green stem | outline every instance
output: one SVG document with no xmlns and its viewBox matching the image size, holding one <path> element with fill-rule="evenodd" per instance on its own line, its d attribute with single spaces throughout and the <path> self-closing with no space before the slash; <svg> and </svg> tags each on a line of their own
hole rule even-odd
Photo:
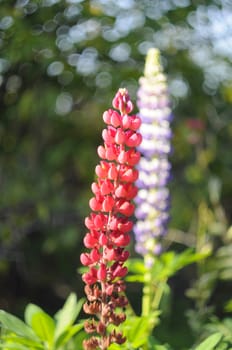
<svg viewBox="0 0 232 350">
<path fill-rule="evenodd" d="M 154 311 L 158 310 L 160 305 L 161 300 L 163 295 L 166 283 L 166 280 L 158 284 L 156 289 L 154 297 L 152 302 L 151 309 Z"/>
<path fill-rule="evenodd" d="M 153 330 L 156 322 L 157 312 L 159 309 L 161 300 L 165 289 L 166 281 L 167 280 L 165 280 L 161 282 L 155 281 L 151 271 L 151 269 L 148 269 L 144 277 L 144 284 L 142 302 L 142 312 L 141 316 L 144 317 L 149 317 L 150 321 L 149 330 L 150 334 Z M 145 265 L 146 263 L 146 256 L 145 258 Z"/>
<path fill-rule="evenodd" d="M 151 311 L 152 290 L 152 276 L 150 271 L 147 271 L 147 272 L 144 277 L 144 286 L 143 290 L 142 307 L 142 316 L 149 316 L 149 315 Z"/>
</svg>

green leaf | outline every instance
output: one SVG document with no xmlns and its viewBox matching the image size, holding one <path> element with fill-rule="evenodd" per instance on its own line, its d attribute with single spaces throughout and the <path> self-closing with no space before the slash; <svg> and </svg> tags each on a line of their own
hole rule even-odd
<svg viewBox="0 0 232 350">
<path fill-rule="evenodd" d="M 7 333 L 3 335 L 1 335 L 1 339 L 2 343 L 3 344 L 7 347 L 12 344 L 17 344 L 17 346 L 26 346 L 27 349 L 33 349 L 44 350 L 44 345 L 40 342 L 33 341 L 24 337 L 22 337 L 12 333 Z"/>
<path fill-rule="evenodd" d="M 222 338 L 222 334 L 218 332 L 211 335 L 201 343 L 199 344 L 195 350 L 210 350 L 214 349 L 217 344 L 219 343 Z"/>
<path fill-rule="evenodd" d="M 129 275 L 127 276 L 126 276 L 125 280 L 128 282 L 133 282 L 144 283 L 144 275 Z"/>
<path fill-rule="evenodd" d="M 27 350 L 29 349 L 28 346 L 24 346 L 16 343 L 6 344 L 3 343 L 2 345 L 0 342 L 0 348 L 6 350 L 10 349 L 11 350 L 11 349 L 14 350 Z M 32 349 L 34 348 L 29 348 Z"/>
<path fill-rule="evenodd" d="M 83 298 L 77 302 L 77 298 L 75 294 L 73 293 L 72 292 L 66 301 L 62 309 L 58 311 L 58 312 L 55 316 L 56 320 L 57 318 L 57 323 L 55 331 L 55 340 L 56 342 L 63 332 L 67 331 L 68 328 L 73 324 L 77 317 L 82 307 L 83 302 Z"/>
<path fill-rule="evenodd" d="M 0 323 L 2 324 L 2 328 L 3 328 L 22 337 L 33 340 L 34 341 L 39 341 L 39 339 L 32 329 L 25 324 L 25 323 L 15 316 L 8 313 L 3 310 L 0 310 Z"/>
<path fill-rule="evenodd" d="M 113 343 L 109 346 L 108 350 L 121 350 L 123 347 L 123 345 L 119 345 L 115 343 Z"/>
<path fill-rule="evenodd" d="M 73 326 L 72 326 L 62 333 L 58 339 L 57 340 L 55 346 L 56 344 L 56 348 L 60 348 L 59 347 L 64 345 L 73 337 L 82 329 L 83 329 L 83 324 L 77 324 Z"/>
<path fill-rule="evenodd" d="M 135 282 L 144 283 L 144 276 L 147 270 L 144 264 L 144 263 L 143 259 L 139 259 L 135 258 L 133 259 L 129 259 L 126 263 L 127 268 L 128 266 L 128 271 L 131 273 L 127 276 L 126 277 L 126 281 L 131 282 Z"/>
<path fill-rule="evenodd" d="M 135 258 L 133 259 L 129 259 L 126 263 L 127 266 L 129 270 L 133 272 L 135 274 L 142 274 L 146 273 L 147 270 L 144 264 L 144 260 L 142 259 Z"/>
<path fill-rule="evenodd" d="M 149 331 L 149 318 L 145 317 L 139 317 L 135 316 L 137 317 L 131 317 L 124 322 L 123 326 L 123 330 L 127 338 L 127 342 L 134 348 L 137 348 L 141 346 L 146 343 L 147 343 L 148 339 Z"/>
<path fill-rule="evenodd" d="M 209 253 L 210 252 L 200 253 L 195 253 L 192 249 L 188 249 L 183 252 L 179 254 L 177 254 L 171 251 L 171 252 L 164 253 L 160 258 L 161 259 L 157 259 L 152 270 L 152 274 L 155 280 L 165 280 L 170 277 L 172 276 L 181 269 L 186 266 L 193 263 L 201 260 L 207 257 Z"/>
<path fill-rule="evenodd" d="M 31 326 L 40 339 L 44 341 L 44 342 L 48 342 L 50 345 L 53 343 L 54 337 L 55 327 L 55 323 L 53 319 L 45 312 L 39 307 L 38 306 L 33 304 L 29 304 L 26 309 L 25 312 L 25 319 L 27 323 Z"/>
<path fill-rule="evenodd" d="M 172 251 L 162 254 L 160 258 L 157 258 L 154 265 L 152 269 L 152 275 L 155 282 L 165 280 L 172 276 L 181 269 L 186 266 L 193 263 L 201 260 L 205 258 L 209 255 L 209 251 L 202 253 L 196 253 L 191 249 L 186 249 L 183 253 L 177 254 Z M 144 280 L 147 270 L 142 259 L 131 259 L 127 261 L 127 266 L 130 274 L 126 277 L 126 281 L 131 282 L 135 282 L 144 283 Z"/>
<path fill-rule="evenodd" d="M 83 340 L 85 340 L 88 336 L 84 330 L 79 331 L 77 334 L 76 334 L 72 340 L 72 342 L 75 346 L 74 349 L 82 349 Z"/>
<path fill-rule="evenodd" d="M 170 350 L 170 346 L 167 344 L 164 345 L 159 343 L 154 337 L 154 335 L 153 337 L 152 335 L 148 337 L 148 349 L 151 350 Z"/>
</svg>

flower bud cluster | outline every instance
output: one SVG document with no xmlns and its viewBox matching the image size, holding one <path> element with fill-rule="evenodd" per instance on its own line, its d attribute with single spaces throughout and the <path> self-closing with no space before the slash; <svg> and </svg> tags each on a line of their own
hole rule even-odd
<svg viewBox="0 0 232 350">
<path fill-rule="evenodd" d="M 81 263 L 89 269 L 81 276 L 86 285 L 85 289 L 87 300 L 83 310 L 94 318 L 85 322 L 85 331 L 92 336 L 83 343 L 85 350 L 100 349 L 105 350 L 112 343 L 122 344 L 125 340 L 122 334 L 115 329 L 109 331 L 109 325 L 119 326 L 125 319 L 125 313 L 117 311 L 127 306 L 127 300 L 124 295 L 125 287 L 123 278 L 127 273 L 127 268 L 123 265 L 130 255 L 126 248 L 130 241 L 129 233 L 133 226 L 129 216 L 133 215 L 135 207 L 132 201 L 137 194 L 137 188 L 134 183 L 138 178 L 138 171 L 135 167 L 140 159 L 140 154 L 136 149 L 140 144 L 142 140 L 141 134 L 137 132 L 141 124 L 140 117 L 131 114 L 133 106 L 126 89 L 119 89 L 113 101 L 113 108 L 103 113 L 103 119 L 107 126 L 102 133 L 104 144 L 98 147 L 98 154 L 101 159 L 95 170 L 98 180 L 92 184 L 92 191 L 94 195 L 90 200 L 89 204 L 92 212 L 85 220 L 85 224 L 88 230 L 84 238 L 84 245 L 89 251 L 81 254 Z"/>
<path fill-rule="evenodd" d="M 159 52 L 157 49 L 150 49 L 147 55 L 144 76 L 140 78 L 137 103 L 142 124 L 140 130 L 143 140 L 138 149 L 141 153 L 142 157 L 138 166 L 139 174 L 137 185 L 139 189 L 138 194 L 135 200 L 137 207 L 135 213 L 137 222 L 134 228 L 136 243 L 136 251 L 145 257 L 145 263 L 150 266 L 154 261 L 154 257 L 162 251 L 161 238 L 166 234 L 169 217 L 170 196 L 167 186 L 170 176 L 170 165 L 168 158 L 171 148 L 170 140 L 172 135 L 171 133 L 170 124 L 172 117 L 167 89 L 166 78 L 162 71 Z"/>
</svg>

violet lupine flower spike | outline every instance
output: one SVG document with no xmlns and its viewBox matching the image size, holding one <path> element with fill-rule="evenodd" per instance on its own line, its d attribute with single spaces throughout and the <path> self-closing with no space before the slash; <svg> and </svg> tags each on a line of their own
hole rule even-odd
<svg viewBox="0 0 232 350">
<path fill-rule="evenodd" d="M 162 71 L 159 49 L 150 49 L 147 54 L 145 66 L 144 77 L 140 77 L 137 103 L 142 124 L 140 130 L 143 140 L 138 149 L 141 153 L 141 159 L 138 165 L 139 177 L 137 184 L 139 190 L 135 202 L 137 207 L 135 214 L 137 221 L 134 230 L 136 241 L 136 251 L 144 257 L 146 266 L 151 267 L 154 263 L 155 258 L 162 250 L 162 237 L 167 233 L 167 225 L 169 218 L 169 209 L 170 203 L 169 192 L 167 185 L 170 178 L 170 165 L 168 158 L 171 148 L 170 141 L 171 137 L 170 122 L 172 117 L 167 89 L 166 78 Z"/>
<path fill-rule="evenodd" d="M 137 195 L 137 189 L 134 183 L 138 177 L 138 170 L 134 168 L 140 159 L 140 154 L 136 149 L 142 139 L 138 132 L 141 122 L 139 117 L 135 115 L 130 115 L 133 106 L 126 89 L 120 89 L 113 100 L 113 107 L 120 112 L 111 109 L 103 113 L 103 119 L 107 126 L 102 133 L 104 146 L 98 146 L 98 154 L 101 159 L 100 164 L 96 166 L 97 181 L 92 184 L 92 189 L 94 196 L 89 203 L 93 213 L 85 219 L 85 224 L 89 231 L 85 236 L 84 243 L 89 252 L 81 254 L 81 261 L 84 266 L 88 266 L 88 270 L 82 277 L 85 284 L 85 289 L 87 300 L 84 306 L 84 311 L 88 314 L 93 315 L 92 319 L 86 321 L 84 330 L 92 336 L 82 344 L 86 350 L 100 349 L 105 350 L 113 343 L 122 344 L 127 339 L 115 328 L 125 320 L 125 314 L 119 310 L 127 305 L 127 300 L 124 294 L 125 288 L 123 277 L 128 273 L 124 263 L 129 258 L 129 253 L 126 248 L 130 241 L 129 233 L 133 226 L 133 222 L 129 218 L 134 212 L 134 205 L 131 200 Z"/>
</svg>

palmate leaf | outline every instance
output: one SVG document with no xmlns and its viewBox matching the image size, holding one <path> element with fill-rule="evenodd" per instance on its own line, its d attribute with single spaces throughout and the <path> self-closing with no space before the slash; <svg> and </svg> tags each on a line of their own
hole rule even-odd
<svg viewBox="0 0 232 350">
<path fill-rule="evenodd" d="M 232 334 L 231 329 L 232 331 L 232 318 L 226 318 L 221 320 L 214 316 L 214 317 L 211 318 L 210 323 L 205 326 L 206 329 L 211 333 L 219 333 L 223 335 L 225 341 L 232 343 Z"/>
<path fill-rule="evenodd" d="M 197 253 L 196 253 L 191 249 L 186 249 L 184 252 L 177 254 L 173 251 L 162 254 L 162 255 L 159 260 L 158 258 L 157 260 L 153 267 L 152 272 L 152 276 L 157 280 L 164 280 L 172 276 L 180 270 L 186 266 L 199 261 L 205 258 L 209 255 L 209 252 Z"/>
<path fill-rule="evenodd" d="M 2 335 L 1 334 L 1 338 L 2 344 L 0 343 L 2 347 L 4 345 L 6 348 L 13 345 L 11 344 L 13 344 L 18 347 L 16 348 L 26 347 L 27 349 L 40 350 L 44 350 L 44 345 L 40 342 L 34 341 L 9 332 L 7 330 L 6 334 Z"/>
<path fill-rule="evenodd" d="M 143 283 L 144 281 L 144 277 L 147 270 L 142 259 L 130 259 L 126 262 L 126 266 L 127 266 L 130 273 L 127 277 L 126 275 L 126 281 L 131 282 L 136 282 Z"/>
<path fill-rule="evenodd" d="M 209 255 L 208 251 L 201 253 L 196 253 L 191 249 L 187 249 L 183 252 L 178 254 L 172 251 L 164 253 L 159 257 L 157 258 L 151 271 L 149 271 L 152 275 L 153 280 L 157 282 L 166 280 L 172 276 L 180 270 L 186 266 L 199 261 L 205 258 Z M 129 275 L 125 278 L 129 282 L 135 282 L 144 283 L 146 274 L 149 270 L 145 267 L 143 259 L 131 259 L 126 263 L 129 271 Z"/>
<path fill-rule="evenodd" d="M 77 296 L 73 293 L 71 293 L 69 297 L 67 299 L 62 309 L 58 311 L 58 312 L 55 316 L 56 321 L 57 319 L 57 323 L 54 336 L 56 342 L 58 339 L 62 334 L 62 333 L 66 332 L 69 327 L 73 324 L 81 310 L 83 302 L 83 299 L 77 301 Z"/>
<path fill-rule="evenodd" d="M 221 333 L 218 332 L 211 335 L 198 345 L 195 349 L 196 350 L 211 350 L 215 349 L 216 345 L 221 341 L 222 337 L 223 337 Z"/>
<path fill-rule="evenodd" d="M 25 320 L 28 325 L 31 326 L 34 331 L 41 340 L 48 343 L 50 345 L 52 344 L 54 340 L 55 324 L 54 320 L 45 312 L 39 307 L 38 306 L 33 304 L 29 304 L 26 309 L 25 312 Z"/>
<path fill-rule="evenodd" d="M 126 320 L 121 327 L 121 331 L 122 331 L 127 340 L 125 344 L 123 346 L 125 349 L 136 349 L 148 343 L 149 331 L 150 320 L 149 317 L 129 316 Z M 111 350 L 117 350 L 117 346 L 112 346 L 113 348 L 110 347 Z M 120 346 L 122 349 L 122 344 Z"/>
<path fill-rule="evenodd" d="M 0 342 L 0 349 L 9 350 L 27 350 L 29 349 L 28 346 L 21 345 L 16 343 L 6 344 L 8 345 L 4 344 L 1 344 Z M 32 349 L 34 348 L 29 348 Z"/>
<path fill-rule="evenodd" d="M 167 344 L 163 345 L 157 343 L 155 344 L 149 344 L 149 345 L 148 349 L 151 350 L 171 350 L 170 346 Z"/>
<path fill-rule="evenodd" d="M 230 245 L 223 246 L 218 249 L 216 253 L 215 262 L 214 260 L 215 266 L 214 268 L 218 271 L 219 275 L 219 278 L 223 280 L 232 280 L 232 256 L 231 258 L 232 250 L 232 244 L 228 244 Z"/>
<path fill-rule="evenodd" d="M 19 336 L 33 341 L 37 341 L 39 342 L 40 340 L 32 329 L 17 317 L 8 313 L 3 310 L 0 310 L 0 320 L 1 326 L 2 328 Z"/>
<path fill-rule="evenodd" d="M 171 350 L 171 346 L 170 348 L 169 344 L 160 344 L 160 342 L 158 342 L 156 338 L 152 335 L 150 337 L 149 335 L 148 342 L 148 350 Z"/>
<path fill-rule="evenodd" d="M 134 350 L 142 349 L 144 348 L 148 350 L 170 350 L 170 347 L 167 345 L 162 345 L 152 336 L 150 336 L 150 317 L 143 317 L 135 316 L 129 318 L 125 321 L 121 327 L 122 332 L 127 339 L 126 343 L 119 345 L 114 343 L 110 345 L 109 350 L 129 350 L 127 349 Z"/>
<path fill-rule="evenodd" d="M 77 333 L 76 334 L 72 339 L 72 343 L 73 347 L 74 350 L 80 349 L 79 350 L 83 349 L 82 343 L 83 345 L 83 340 L 87 338 L 88 336 L 86 332 L 83 329 L 81 330 Z M 69 349 L 71 350 L 73 348 Z"/>
<path fill-rule="evenodd" d="M 59 348 L 64 345 L 79 332 L 83 329 L 83 324 L 77 324 L 70 327 L 60 335 L 55 344 L 55 348 Z"/>
<path fill-rule="evenodd" d="M 121 345 L 115 344 L 117 343 L 113 343 L 109 346 L 108 350 L 118 350 L 125 349 L 124 345 L 123 344 Z"/>
<path fill-rule="evenodd" d="M 133 348 L 138 348 L 143 345 L 147 343 L 149 332 L 149 318 L 145 317 L 134 317 L 129 320 L 129 324 L 130 328 L 127 334 L 127 341 L 131 344 Z"/>
</svg>

